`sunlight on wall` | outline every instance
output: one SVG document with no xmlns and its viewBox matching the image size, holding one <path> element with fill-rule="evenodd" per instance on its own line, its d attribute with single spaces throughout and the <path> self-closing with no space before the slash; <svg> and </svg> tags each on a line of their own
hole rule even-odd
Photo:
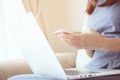
<svg viewBox="0 0 120 80">
<path fill-rule="evenodd" d="M 5 46 L 6 48 L 5 41 L 5 28 L 2 26 L 4 26 L 3 17 L 3 9 L 2 5 L 3 7 L 2 2 L 3 4 L 2 0 L 0 0 L 0 60 L 4 60 L 2 59 L 1 59 L 4 55 L 5 54 L 1 54 L 5 52 Z"/>
<path fill-rule="evenodd" d="M 25 10 L 24 12 L 24 7 L 22 5 L 21 0 L 0 0 L 1 1 L 3 1 L 2 7 L 1 5 L 3 15 L 0 14 L 1 17 L 3 18 L 2 21 L 0 21 L 1 22 L 3 22 L 4 23 L 3 26 L 0 26 L 0 30 L 2 30 L 3 34 L 2 34 L 4 37 L 4 42 L 2 42 L 3 46 L 2 44 L 2 48 L 1 48 L 0 49 L 2 49 L 3 53 L 2 51 L 0 54 L 0 61 L 12 59 L 24 58 L 23 57 L 20 50 L 19 49 L 17 44 L 15 40 L 9 30 L 12 26 L 17 26 L 18 22 L 19 24 L 19 19 L 23 14 L 24 16 Z M 1 40 L 0 42 L 1 43 Z M 1 23 L 0 24 L 1 25 Z M 1 44 L 0 45 L 1 46 Z"/>
</svg>

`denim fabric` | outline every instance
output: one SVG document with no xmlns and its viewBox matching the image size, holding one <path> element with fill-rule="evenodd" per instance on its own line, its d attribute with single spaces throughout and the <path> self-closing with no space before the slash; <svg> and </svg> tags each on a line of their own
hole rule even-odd
<svg viewBox="0 0 120 80">
<path fill-rule="evenodd" d="M 22 75 L 17 75 L 10 78 L 7 80 L 60 80 L 62 79 L 53 78 L 49 76 L 44 75 L 32 74 L 26 74 Z"/>
<path fill-rule="evenodd" d="M 25 75 L 27 74 L 23 75 L 20 75 L 9 78 L 8 80 L 62 80 L 60 79 L 51 78 L 47 76 L 48 77 L 41 75 L 29 74 Z M 93 77 L 89 78 L 81 79 L 76 79 L 79 80 L 120 80 L 120 75 L 116 75 L 114 76 L 107 76 L 95 77 L 91 78 Z"/>
</svg>

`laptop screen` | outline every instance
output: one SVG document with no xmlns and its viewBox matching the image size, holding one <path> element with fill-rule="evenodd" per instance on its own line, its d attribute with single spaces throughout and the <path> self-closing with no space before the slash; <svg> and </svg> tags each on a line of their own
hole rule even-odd
<svg viewBox="0 0 120 80">
<path fill-rule="evenodd" d="M 28 13 L 28 14 L 24 16 L 21 20 L 20 24 L 17 26 L 12 28 L 11 31 L 17 42 L 19 46 L 19 47 L 21 50 L 33 72 L 39 74 L 43 74 L 48 75 L 59 78 L 64 78 L 65 80 L 66 76 L 63 69 L 62 68 L 57 59 L 52 49 L 46 39 L 42 31 L 36 21 L 36 20 L 32 14 L 33 13 Z"/>
</svg>

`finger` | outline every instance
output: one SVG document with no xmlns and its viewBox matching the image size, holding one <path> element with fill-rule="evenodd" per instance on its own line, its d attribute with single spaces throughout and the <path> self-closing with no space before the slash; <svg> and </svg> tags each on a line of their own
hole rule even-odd
<svg viewBox="0 0 120 80">
<path fill-rule="evenodd" d="M 66 34 L 62 33 L 58 35 L 62 36 L 60 37 L 67 38 L 71 38 L 69 39 L 73 38 L 72 34 Z"/>
<path fill-rule="evenodd" d="M 61 38 L 61 41 L 66 42 L 64 43 L 71 46 L 71 43 L 69 39 L 67 38 Z"/>
<path fill-rule="evenodd" d="M 81 32 L 75 32 L 72 34 L 77 35 L 81 34 Z"/>
</svg>

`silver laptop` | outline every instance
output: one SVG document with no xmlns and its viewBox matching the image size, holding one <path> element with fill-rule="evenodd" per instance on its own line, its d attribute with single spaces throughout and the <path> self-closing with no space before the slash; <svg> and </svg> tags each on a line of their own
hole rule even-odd
<svg viewBox="0 0 120 80">
<path fill-rule="evenodd" d="M 63 69 L 57 59 L 54 53 L 45 37 L 42 31 L 36 21 L 32 14 L 33 13 L 29 13 L 25 15 L 18 26 L 16 27 L 12 27 L 11 30 L 12 33 L 18 44 L 18 45 L 23 53 L 24 56 L 30 67 L 35 74 L 39 74 L 48 75 L 55 78 L 64 79 L 73 79 L 86 78 L 91 77 L 102 76 L 109 75 L 120 74 L 120 70 L 91 70 L 85 69 L 87 70 L 82 70 L 74 68 L 75 69 L 69 69 L 63 70 Z"/>
</svg>

